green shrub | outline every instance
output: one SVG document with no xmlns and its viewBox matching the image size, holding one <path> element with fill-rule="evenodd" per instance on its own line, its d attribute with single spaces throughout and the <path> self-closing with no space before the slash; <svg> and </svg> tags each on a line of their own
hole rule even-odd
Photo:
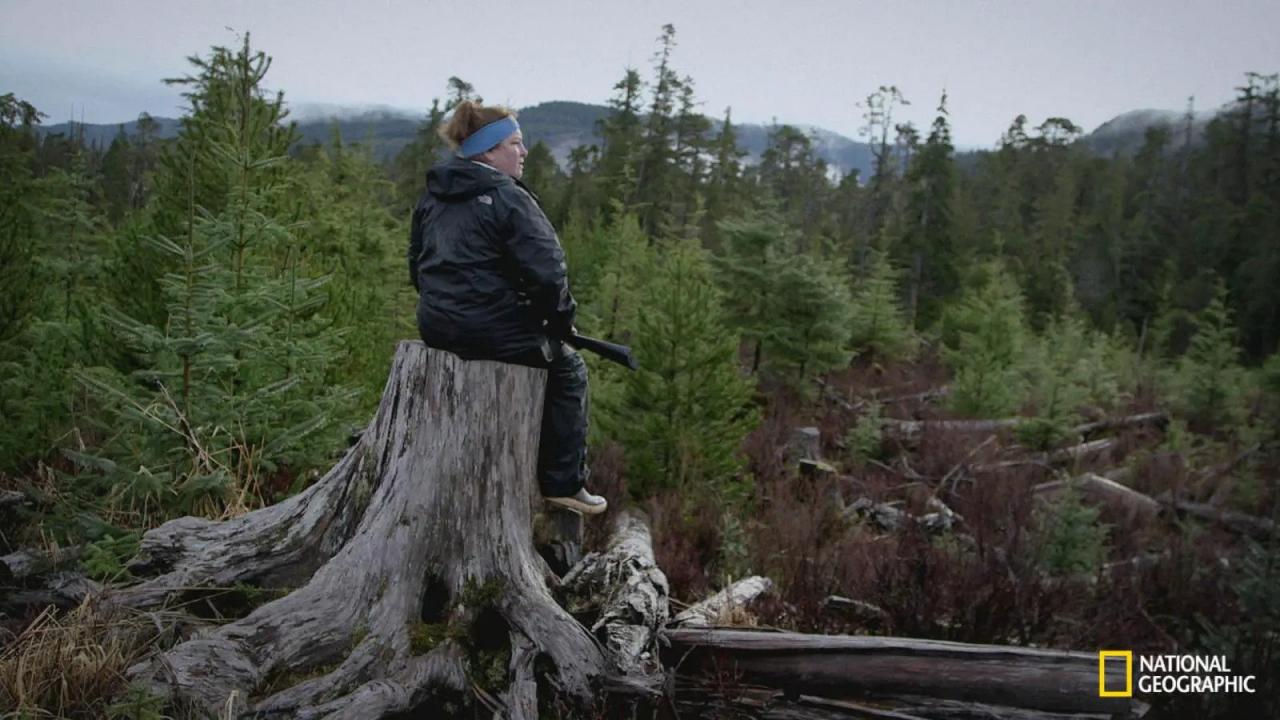
<svg viewBox="0 0 1280 720">
<path fill-rule="evenodd" d="M 1038 508 L 1035 513 L 1037 559 L 1043 569 L 1056 576 L 1096 572 L 1106 555 L 1108 528 L 1098 521 L 1099 511 L 1095 508 L 1085 505 L 1074 490 L 1070 489 Z"/>
</svg>

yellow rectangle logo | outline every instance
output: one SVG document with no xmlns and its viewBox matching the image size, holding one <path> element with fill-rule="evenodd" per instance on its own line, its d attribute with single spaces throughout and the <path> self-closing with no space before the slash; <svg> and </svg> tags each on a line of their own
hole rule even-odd
<svg viewBox="0 0 1280 720">
<path fill-rule="evenodd" d="M 1131 698 L 1133 694 L 1133 652 L 1129 650 L 1100 650 L 1098 662 L 1099 672 L 1099 697 L 1110 697 Z M 1125 685 L 1123 690 L 1108 690 L 1106 683 L 1106 661 L 1109 657 L 1115 660 L 1123 660 L 1125 665 Z"/>
</svg>

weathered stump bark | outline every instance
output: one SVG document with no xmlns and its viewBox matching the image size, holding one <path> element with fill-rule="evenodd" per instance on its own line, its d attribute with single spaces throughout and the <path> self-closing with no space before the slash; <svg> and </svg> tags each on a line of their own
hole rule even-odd
<svg viewBox="0 0 1280 720">
<path fill-rule="evenodd" d="M 187 581 L 220 584 L 243 581 L 303 582 L 292 592 L 130 671 L 139 683 L 213 715 L 250 710 L 274 716 L 376 718 L 407 711 L 430 710 L 442 716 L 443 697 L 466 704 L 473 691 L 507 718 L 537 717 L 539 687 L 553 689 L 556 701 L 587 707 L 606 664 L 600 648 L 587 631 L 554 601 L 548 589 L 549 569 L 533 548 L 532 523 L 537 493 L 534 477 L 544 378 L 542 370 L 485 361 L 468 362 L 408 340 L 399 345 L 377 415 L 363 437 L 316 487 L 290 500 L 224 524 L 185 519 L 162 527 L 148 537 L 136 568 L 160 568 L 164 573 L 121 596 L 134 604 L 158 601 Z M 497 687 L 482 688 L 495 673 L 504 676 Z"/>
</svg>

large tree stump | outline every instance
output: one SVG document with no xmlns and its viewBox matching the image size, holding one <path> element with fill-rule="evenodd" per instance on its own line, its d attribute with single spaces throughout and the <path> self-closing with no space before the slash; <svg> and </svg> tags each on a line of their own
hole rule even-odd
<svg viewBox="0 0 1280 720">
<path fill-rule="evenodd" d="M 161 574 L 120 596 L 135 605 L 158 601 L 185 583 L 301 582 L 292 592 L 130 671 L 139 683 L 211 715 L 252 711 L 271 716 L 377 718 L 397 713 L 431 710 L 443 716 L 446 701 L 466 705 L 474 694 L 504 717 L 537 718 L 539 699 L 587 707 L 606 668 L 603 653 L 589 632 L 554 601 L 548 589 L 550 570 L 533 548 L 532 522 L 538 495 L 534 478 L 545 371 L 494 362 L 470 361 L 405 340 L 399 345 L 376 417 L 359 441 L 318 485 L 288 501 L 222 524 L 183 518 L 149 533 L 135 569 L 157 569 Z"/>
</svg>

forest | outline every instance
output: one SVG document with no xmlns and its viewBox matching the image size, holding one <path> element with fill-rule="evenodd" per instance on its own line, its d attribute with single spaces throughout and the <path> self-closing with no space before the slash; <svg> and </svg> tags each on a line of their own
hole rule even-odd
<svg viewBox="0 0 1280 720">
<path fill-rule="evenodd" d="M 769 592 L 716 618 L 719 624 L 837 635 L 890 636 L 1089 651 L 1111 648 L 1227 656 L 1232 671 L 1258 677 L 1255 695 L 1152 695 L 1150 718 L 1272 718 L 1280 716 L 1280 244 L 1280 75 L 1243 71 L 1235 99 L 1200 131 L 1192 122 L 1148 128 L 1140 150 L 1102 157 L 1081 145 L 1082 129 L 1066 118 L 1014 118 L 994 149 L 956 156 L 944 92 L 927 129 L 897 119 L 907 97 L 886 84 L 857 107 L 876 161 L 870 177 L 832 173 L 801 129 L 774 125 L 759 163 L 746 163 L 728 110 L 715 120 L 702 114 L 694 79 L 680 73 L 675 28 L 663 27 L 650 66 L 620 71 L 596 145 L 577 147 L 563 168 L 533 136 L 524 172 L 564 245 L 582 333 L 630 345 L 641 365 L 634 373 L 591 357 L 591 489 L 649 517 L 655 561 L 669 581 L 672 606 L 690 605 L 744 578 L 766 578 Z M 129 683 L 125 671 L 186 631 L 152 613 L 125 614 L 81 602 L 88 589 L 132 583 L 143 533 L 181 516 L 226 520 L 299 494 L 335 464 L 374 416 L 399 340 L 416 338 L 414 291 L 406 276 L 409 212 L 424 188 L 425 170 L 449 151 L 436 132 L 454 105 L 483 91 L 454 76 L 427 110 L 415 140 L 388 163 L 376 160 L 357 136 L 304 145 L 269 77 L 270 57 L 244 43 L 206 50 L 175 83 L 189 104 L 176 139 L 160 139 L 150 117 L 102 148 L 71 134 L 40 134 L 41 111 L 13 94 L 0 95 L 0 613 L 0 716 L 150 718 L 186 716 Z M 163 609 L 222 623 L 269 599 L 273 589 L 240 584 L 189 592 Z M 587 521 L 587 550 L 604 548 L 608 523 Z"/>
</svg>

